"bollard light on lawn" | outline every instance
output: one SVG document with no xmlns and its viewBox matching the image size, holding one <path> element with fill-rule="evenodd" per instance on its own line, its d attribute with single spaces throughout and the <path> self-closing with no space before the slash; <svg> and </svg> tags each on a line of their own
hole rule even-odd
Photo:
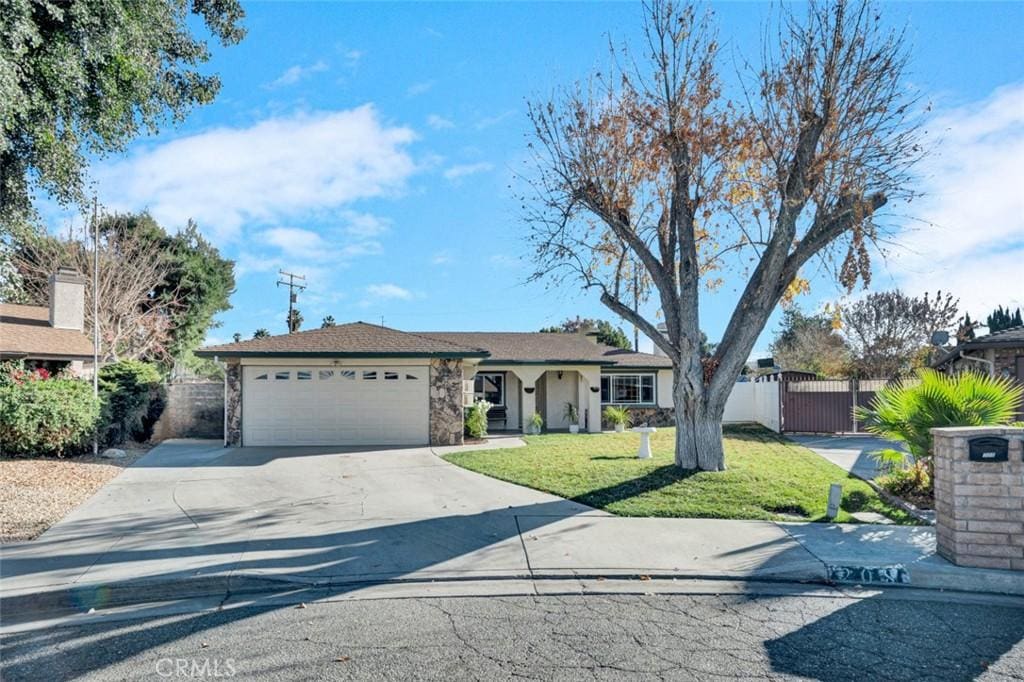
<svg viewBox="0 0 1024 682">
<path fill-rule="evenodd" d="M 838 515 L 840 508 L 842 493 L 842 485 L 834 482 L 830 487 L 828 497 L 826 517 L 830 519 L 835 519 Z"/>
</svg>

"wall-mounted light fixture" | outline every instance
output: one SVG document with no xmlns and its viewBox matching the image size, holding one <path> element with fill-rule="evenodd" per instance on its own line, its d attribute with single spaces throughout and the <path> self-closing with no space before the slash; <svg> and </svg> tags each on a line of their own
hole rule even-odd
<svg viewBox="0 0 1024 682">
<path fill-rule="evenodd" d="M 561 380 L 563 377 L 563 371 L 558 371 L 557 374 L 558 379 Z"/>
</svg>

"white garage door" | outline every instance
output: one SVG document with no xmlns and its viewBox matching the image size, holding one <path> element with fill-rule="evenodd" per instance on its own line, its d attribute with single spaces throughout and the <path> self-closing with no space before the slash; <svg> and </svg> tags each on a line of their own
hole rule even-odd
<svg viewBox="0 0 1024 682">
<path fill-rule="evenodd" d="M 333 368 L 293 367 L 244 367 L 242 396 L 243 445 L 418 445 L 428 443 L 428 366 L 377 366 Z"/>
</svg>

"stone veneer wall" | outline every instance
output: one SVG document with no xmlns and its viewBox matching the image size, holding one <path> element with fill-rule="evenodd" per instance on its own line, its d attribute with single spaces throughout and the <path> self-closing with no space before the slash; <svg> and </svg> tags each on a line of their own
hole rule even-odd
<svg viewBox="0 0 1024 682">
<path fill-rule="evenodd" d="M 168 384 L 164 411 L 153 428 L 153 440 L 162 440 L 173 438 L 223 438 L 224 430 L 224 385 L 222 381 L 192 381 Z"/>
<path fill-rule="evenodd" d="M 434 359 L 430 361 L 429 380 L 429 436 L 431 445 L 463 445 L 464 417 L 462 398 L 462 386 L 463 374 L 462 359 Z"/>
<path fill-rule="evenodd" d="M 232 364 L 228 364 L 226 370 L 226 424 L 225 435 L 226 445 L 238 446 L 242 444 L 242 366 L 237 362 Z"/>
<path fill-rule="evenodd" d="M 637 426 L 644 425 L 656 427 L 669 427 L 675 425 L 674 409 L 661 407 L 632 407 L 626 406 L 631 418 L 632 425 Z M 612 425 L 605 420 L 602 413 L 602 429 L 609 430 L 613 428 Z"/>
<path fill-rule="evenodd" d="M 956 427 L 933 429 L 934 442 L 936 527 L 939 554 L 957 565 L 987 568 L 1024 570 L 1024 427 Z M 1008 462 L 976 462 L 969 459 L 969 440 L 980 436 L 998 436 L 1009 440 Z"/>
</svg>

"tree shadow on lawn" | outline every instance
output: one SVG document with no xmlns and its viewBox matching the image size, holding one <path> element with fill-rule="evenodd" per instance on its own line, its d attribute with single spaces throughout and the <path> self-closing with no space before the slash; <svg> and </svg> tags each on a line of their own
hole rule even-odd
<svg viewBox="0 0 1024 682">
<path fill-rule="evenodd" d="M 604 508 L 612 504 L 665 488 L 689 478 L 701 472 L 697 470 L 681 470 L 674 464 L 668 464 L 657 468 L 637 478 L 632 479 L 571 498 L 575 502 L 598 508 Z"/>
</svg>

